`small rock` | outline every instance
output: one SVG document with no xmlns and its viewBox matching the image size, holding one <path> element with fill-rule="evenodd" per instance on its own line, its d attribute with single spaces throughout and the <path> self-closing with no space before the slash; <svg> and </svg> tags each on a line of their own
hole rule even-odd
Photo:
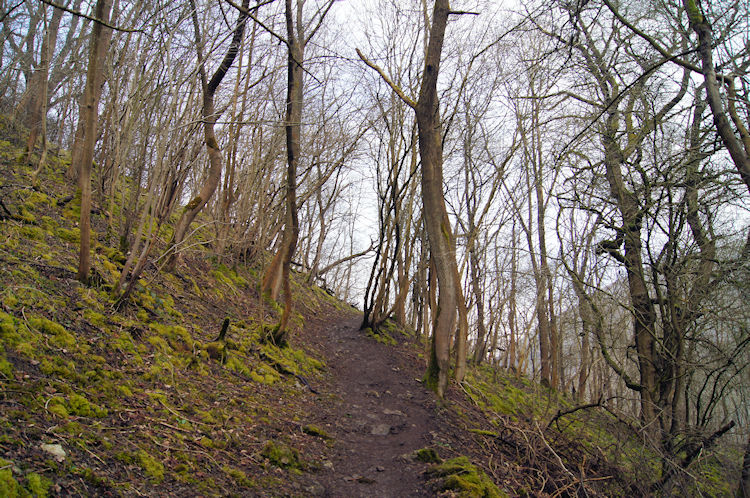
<svg viewBox="0 0 750 498">
<path fill-rule="evenodd" d="M 58 463 L 63 462 L 66 457 L 66 453 L 60 444 L 41 444 L 40 448 L 44 451 L 51 454 Z"/>
<path fill-rule="evenodd" d="M 322 464 L 323 467 L 329 470 L 333 470 L 334 468 L 334 466 L 332 462 L 330 461 L 324 461 Z"/>
<path fill-rule="evenodd" d="M 372 427 L 371 432 L 372 435 L 382 436 L 386 436 L 390 434 L 391 428 L 389 425 L 385 424 L 377 424 Z"/>
<path fill-rule="evenodd" d="M 384 472 L 385 470 L 386 469 L 382 466 L 376 466 L 375 469 L 377 472 Z"/>
<path fill-rule="evenodd" d="M 322 484 L 315 482 L 310 485 L 305 487 L 304 489 L 309 496 L 324 496 L 326 493 L 326 488 Z"/>
<path fill-rule="evenodd" d="M 383 410 L 383 413 L 386 415 L 405 416 L 405 414 L 399 410 L 392 410 L 387 408 Z"/>
</svg>

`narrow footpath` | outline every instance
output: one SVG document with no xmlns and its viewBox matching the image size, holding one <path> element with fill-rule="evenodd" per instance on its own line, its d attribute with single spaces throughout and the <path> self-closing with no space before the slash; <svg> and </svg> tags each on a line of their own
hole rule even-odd
<svg viewBox="0 0 750 498">
<path fill-rule="evenodd" d="M 381 344 L 358 329 L 361 318 L 354 316 L 326 327 L 319 327 L 311 339 L 321 351 L 328 352 L 326 360 L 330 377 L 329 392 L 321 392 L 321 411 L 313 416 L 334 439 L 330 464 L 318 477 L 321 485 L 320 495 L 336 497 L 386 497 L 433 496 L 434 492 L 428 489 L 423 473 L 427 465 L 408 457 L 416 450 L 429 446 L 450 448 L 449 440 L 445 440 L 436 416 L 439 407 L 433 394 L 425 389 L 420 381 L 424 371 L 424 360 L 417 357 L 413 347 L 400 345 L 395 346 Z"/>
</svg>

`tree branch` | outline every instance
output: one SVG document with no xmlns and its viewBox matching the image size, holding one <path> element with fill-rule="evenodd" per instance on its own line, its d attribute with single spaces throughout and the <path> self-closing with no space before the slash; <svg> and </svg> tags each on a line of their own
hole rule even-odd
<svg viewBox="0 0 750 498">
<path fill-rule="evenodd" d="M 365 57 L 359 49 L 355 49 L 358 56 L 365 64 L 377 72 L 381 77 L 401 99 L 404 102 L 413 109 L 416 109 L 417 103 L 412 99 L 405 95 L 402 89 L 393 82 L 380 67 Z"/>
<path fill-rule="evenodd" d="M 317 272 L 319 276 L 329 271 L 335 267 L 339 265 L 349 261 L 363 256 L 371 252 L 374 248 L 374 243 L 370 243 L 372 244 L 366 249 L 360 252 L 352 254 L 337 260 Z"/>
<path fill-rule="evenodd" d="M 69 13 L 75 16 L 84 18 L 88 20 L 92 21 L 105 27 L 117 31 L 131 33 L 144 33 L 144 30 L 140 29 L 132 29 L 122 28 L 101 20 L 97 18 L 72 9 L 49 0 L 41 0 L 41 2 L 53 7 Z"/>
</svg>

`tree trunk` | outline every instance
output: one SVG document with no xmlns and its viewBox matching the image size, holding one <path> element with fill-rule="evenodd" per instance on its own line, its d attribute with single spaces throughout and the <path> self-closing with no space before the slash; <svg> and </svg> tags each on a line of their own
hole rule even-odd
<svg viewBox="0 0 750 498">
<path fill-rule="evenodd" d="M 614 138 L 617 131 L 617 115 L 614 111 L 608 117 L 605 132 L 602 137 L 605 154 L 606 177 L 623 222 L 622 229 L 624 249 L 623 264 L 626 269 L 633 316 L 634 335 L 640 375 L 641 415 L 644 422 L 648 424 L 654 420 L 657 415 L 656 402 L 656 392 L 657 374 L 655 362 L 655 331 L 656 313 L 653 302 L 649 293 L 643 269 L 641 236 L 642 216 L 637 200 L 626 188 L 621 172 L 622 154 Z"/>
<path fill-rule="evenodd" d="M 705 79 L 706 97 L 712 113 L 717 131 L 729 153 L 737 169 L 742 180 L 750 191 L 750 136 L 746 127 L 735 113 L 732 118 L 740 134 L 740 139 L 735 135 L 725 111 L 721 96 L 716 72 L 712 56 L 712 50 L 714 43 L 713 34 L 711 26 L 701 13 L 696 0 L 683 0 L 683 4 L 688 15 L 691 28 L 698 34 L 698 54 L 701 60 L 703 74 Z M 734 82 L 729 81 L 730 90 Z"/>
<path fill-rule="evenodd" d="M 45 15 L 45 32 L 40 52 L 40 62 L 31 77 L 27 94 L 24 98 L 26 102 L 23 122 L 29 129 L 29 135 L 27 143 L 27 159 L 29 163 L 37 139 L 46 120 L 46 113 L 48 97 L 48 84 L 50 68 L 50 62 L 56 46 L 58 33 L 63 11 L 57 8 L 53 8 L 53 14 L 48 24 Z M 42 5 L 42 9 L 47 8 Z"/>
<path fill-rule="evenodd" d="M 443 173 L 442 138 L 437 86 L 441 54 L 449 10 L 448 0 L 436 0 L 434 7 L 420 95 L 415 108 L 418 129 L 420 156 L 422 160 L 422 191 L 425 223 L 436 272 L 439 291 L 437 309 L 433 319 L 433 335 L 430 359 L 426 376 L 426 384 L 442 398 L 447 387 L 450 363 L 450 341 L 457 316 L 459 286 L 456 279 L 458 272 L 455 256 L 455 243 L 443 195 Z"/>
<path fill-rule="evenodd" d="M 750 436 L 749 436 L 744 455 L 739 485 L 736 494 L 736 498 L 750 498 Z"/>
<path fill-rule="evenodd" d="M 84 283 L 88 283 L 90 268 L 90 237 L 91 225 L 90 221 L 91 205 L 91 174 L 98 116 L 98 106 L 102 88 L 103 74 L 102 69 L 111 37 L 111 30 L 100 23 L 96 22 L 92 28 L 87 75 L 80 115 L 83 137 L 80 150 L 75 156 L 78 160 L 76 168 L 79 172 L 79 188 L 81 195 L 80 236 L 79 266 L 77 276 L 78 280 Z M 112 4 L 112 0 L 97 0 L 95 11 L 95 17 L 106 23 L 109 19 Z"/>
<path fill-rule="evenodd" d="M 216 138 L 214 127 L 217 118 L 214 106 L 214 96 L 219 85 L 228 71 L 237 55 L 243 36 L 246 23 L 249 0 L 243 0 L 242 6 L 230 45 L 219 67 L 213 75 L 210 81 L 207 82 L 204 65 L 205 59 L 202 53 L 202 44 L 195 2 L 191 2 L 192 11 L 198 57 L 199 72 L 203 89 L 203 100 L 202 115 L 204 126 L 204 135 L 209 161 L 209 171 L 205 182 L 197 195 L 184 208 L 175 228 L 172 240 L 167 250 L 169 255 L 166 265 L 167 270 L 173 271 L 179 259 L 180 249 L 191 223 L 212 197 L 217 187 L 221 177 L 223 160 L 220 148 Z"/>
</svg>

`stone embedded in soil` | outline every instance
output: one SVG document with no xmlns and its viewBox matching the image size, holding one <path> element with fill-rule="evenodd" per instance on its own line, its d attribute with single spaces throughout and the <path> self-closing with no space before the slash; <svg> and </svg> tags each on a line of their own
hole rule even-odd
<svg viewBox="0 0 750 498">
<path fill-rule="evenodd" d="M 40 447 L 42 450 L 52 455 L 57 462 L 63 462 L 66 457 L 66 453 L 60 444 L 41 444 Z"/>
<path fill-rule="evenodd" d="M 390 434 L 391 428 L 389 425 L 385 424 L 377 424 L 372 427 L 371 432 L 372 435 L 381 436 L 386 436 Z"/>
<path fill-rule="evenodd" d="M 405 416 L 405 414 L 399 410 L 392 410 L 387 408 L 383 410 L 383 413 L 386 415 Z"/>
</svg>

